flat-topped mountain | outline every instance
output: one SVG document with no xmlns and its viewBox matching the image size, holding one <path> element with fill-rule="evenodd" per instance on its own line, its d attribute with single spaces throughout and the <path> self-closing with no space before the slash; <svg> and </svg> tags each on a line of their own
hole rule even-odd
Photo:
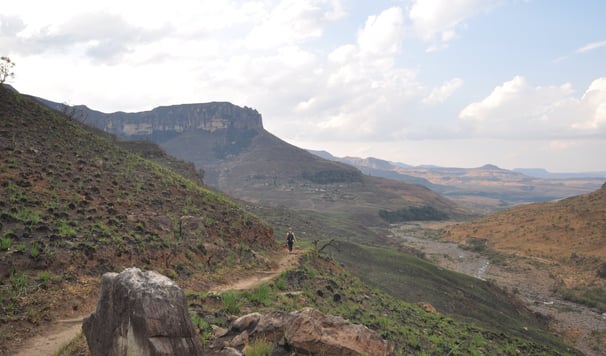
<svg viewBox="0 0 606 356">
<path fill-rule="evenodd" d="M 156 142 L 168 153 L 182 160 L 192 162 L 205 172 L 204 182 L 237 198 L 261 205 L 275 207 L 284 206 L 295 209 L 302 209 L 333 213 L 348 221 L 367 226 L 386 226 L 386 221 L 381 217 L 380 212 L 395 212 L 397 216 L 412 218 L 407 209 L 412 208 L 429 213 L 430 218 L 456 218 L 468 214 L 466 210 L 451 201 L 420 185 L 388 180 L 363 174 L 360 170 L 348 164 L 324 159 L 285 142 L 263 129 L 261 116 L 256 110 L 240 107 L 227 103 L 208 103 L 167 106 L 144 112 L 104 114 L 81 106 L 73 108 L 85 122 L 126 139 L 144 139 Z M 61 107 L 59 103 L 46 104 Z"/>
</svg>

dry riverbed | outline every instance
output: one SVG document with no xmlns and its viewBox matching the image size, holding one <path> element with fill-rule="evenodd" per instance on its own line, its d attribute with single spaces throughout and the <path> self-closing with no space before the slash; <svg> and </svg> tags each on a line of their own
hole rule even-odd
<svg viewBox="0 0 606 356">
<path fill-rule="evenodd" d="M 423 252 L 426 258 L 443 267 L 484 280 L 490 280 L 503 289 L 514 294 L 526 303 L 531 310 L 551 318 L 550 326 L 553 331 L 560 335 L 569 343 L 589 356 L 602 355 L 606 347 L 606 316 L 593 309 L 563 300 L 552 293 L 557 282 L 544 266 L 526 258 L 480 253 L 465 249 L 455 243 L 439 240 L 436 227 L 419 224 L 404 224 L 392 227 L 391 231 L 393 244 Z"/>
</svg>

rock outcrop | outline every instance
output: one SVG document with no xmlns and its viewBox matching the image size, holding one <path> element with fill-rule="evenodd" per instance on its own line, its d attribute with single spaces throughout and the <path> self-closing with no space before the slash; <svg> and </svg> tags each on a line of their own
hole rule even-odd
<svg viewBox="0 0 606 356">
<path fill-rule="evenodd" d="M 339 355 L 389 355 L 394 353 L 394 346 L 375 332 L 362 325 L 352 323 L 338 316 L 327 315 L 315 309 L 307 308 L 299 311 L 288 313 L 277 311 L 266 314 L 254 313 L 240 317 L 232 322 L 230 333 L 219 339 L 214 341 L 213 346 L 215 354 L 220 354 L 218 349 L 225 348 L 233 349 L 243 347 L 246 342 L 258 337 L 268 340 L 272 340 L 286 352 L 294 352 L 298 354 Z"/>
<path fill-rule="evenodd" d="M 189 130 L 202 130 L 210 132 L 229 129 L 250 130 L 258 130 L 263 129 L 262 118 L 259 112 L 251 108 L 237 106 L 227 102 L 214 102 L 210 103 L 188 104 L 158 107 L 150 111 L 131 113 L 118 112 L 107 114 L 92 110 L 85 107 L 75 107 L 86 115 L 88 122 L 106 131 L 123 137 L 152 136 L 156 137 L 163 133 L 182 133 Z"/>
<path fill-rule="evenodd" d="M 120 273 L 107 273 L 103 275 L 99 300 L 95 312 L 84 320 L 83 329 L 92 356 L 106 355 L 202 355 L 202 347 L 189 316 L 184 293 L 172 280 L 153 271 L 143 272 L 136 268 L 129 268 Z"/>
</svg>

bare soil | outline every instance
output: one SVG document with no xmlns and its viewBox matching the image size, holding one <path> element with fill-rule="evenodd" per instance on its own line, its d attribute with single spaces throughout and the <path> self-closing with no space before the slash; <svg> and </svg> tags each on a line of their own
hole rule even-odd
<svg viewBox="0 0 606 356">
<path fill-rule="evenodd" d="M 73 319 L 61 320 L 55 322 L 41 334 L 30 338 L 24 341 L 20 349 L 8 354 L 14 356 L 52 355 L 58 351 L 65 345 L 77 337 L 82 330 L 82 321 L 88 314 L 81 317 Z M 211 287 L 209 291 L 218 293 L 233 290 L 243 290 L 252 289 L 275 278 L 281 273 L 296 266 L 301 252 L 300 248 L 295 247 L 293 253 L 288 253 L 285 248 L 282 257 L 278 260 L 277 267 L 273 269 L 265 271 L 256 271 L 252 275 L 227 283 Z"/>
<path fill-rule="evenodd" d="M 493 262 L 485 255 L 462 248 L 456 243 L 441 240 L 415 233 L 409 228 L 392 228 L 392 237 L 397 244 L 422 251 L 428 259 L 443 267 L 481 279 L 490 281 L 524 301 L 531 310 L 549 317 L 551 330 L 562 336 L 564 340 L 589 356 L 603 355 L 602 351 L 606 349 L 606 314 L 600 314 L 597 310 L 563 300 L 563 299 L 552 292 L 558 282 L 542 263 L 528 258 L 511 256 Z"/>
</svg>

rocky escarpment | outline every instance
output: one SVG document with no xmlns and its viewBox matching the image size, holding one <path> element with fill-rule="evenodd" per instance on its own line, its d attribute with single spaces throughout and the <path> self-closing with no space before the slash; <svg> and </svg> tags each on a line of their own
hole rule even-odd
<svg viewBox="0 0 606 356">
<path fill-rule="evenodd" d="M 163 133 L 182 133 L 189 130 L 200 130 L 212 132 L 223 129 L 256 130 L 262 129 L 262 118 L 259 112 L 251 108 L 237 106 L 227 102 L 210 102 L 212 103 L 190 104 L 158 107 L 150 111 L 132 113 L 118 112 L 106 114 L 86 109 L 86 121 L 94 122 L 94 125 L 110 133 L 125 137 L 157 136 Z"/>
</svg>

